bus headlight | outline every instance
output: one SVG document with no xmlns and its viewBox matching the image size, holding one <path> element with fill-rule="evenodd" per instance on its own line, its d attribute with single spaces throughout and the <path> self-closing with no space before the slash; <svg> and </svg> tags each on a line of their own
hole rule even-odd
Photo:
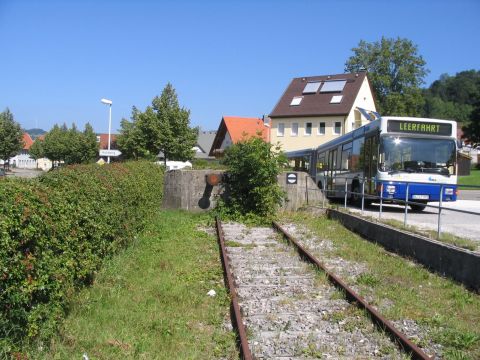
<svg viewBox="0 0 480 360">
<path fill-rule="evenodd" d="M 454 189 L 452 188 L 446 188 L 445 191 L 445 195 L 453 195 L 454 191 Z"/>
<path fill-rule="evenodd" d="M 389 194 L 394 194 L 396 189 L 394 185 L 387 185 L 386 188 L 386 192 Z"/>
</svg>

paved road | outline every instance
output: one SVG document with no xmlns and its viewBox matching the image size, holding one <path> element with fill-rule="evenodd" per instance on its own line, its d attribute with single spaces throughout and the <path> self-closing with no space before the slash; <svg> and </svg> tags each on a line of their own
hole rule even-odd
<svg viewBox="0 0 480 360">
<path fill-rule="evenodd" d="M 39 176 L 45 172 L 41 171 L 43 170 L 29 169 L 12 168 L 10 172 L 7 172 L 7 176 L 19 177 L 26 178 L 33 178 Z"/>
<path fill-rule="evenodd" d="M 457 236 L 472 239 L 480 242 L 480 215 L 471 215 L 443 209 L 441 216 L 441 231 L 451 233 Z M 436 209 L 427 207 L 423 212 L 418 213 L 408 212 L 407 217 L 407 224 L 412 225 L 418 228 L 425 229 L 437 230 L 438 210 Z M 448 203 L 443 203 L 444 208 L 457 209 L 480 213 L 480 200 L 457 200 L 459 201 Z M 397 205 L 383 205 L 382 219 L 393 219 L 404 222 L 404 207 Z M 378 218 L 379 204 L 374 204 L 364 210 L 364 215 Z M 351 206 L 351 210 L 355 212 L 360 212 L 362 210 Z M 438 206 L 438 203 L 433 202 L 428 204 Z"/>
<path fill-rule="evenodd" d="M 479 200 L 480 202 L 480 190 L 459 190 L 458 199 L 459 200 Z"/>
</svg>

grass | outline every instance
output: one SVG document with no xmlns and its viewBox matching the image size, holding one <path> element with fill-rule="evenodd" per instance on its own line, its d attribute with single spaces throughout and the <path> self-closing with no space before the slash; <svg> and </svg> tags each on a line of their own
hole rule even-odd
<svg viewBox="0 0 480 360">
<path fill-rule="evenodd" d="M 216 239 L 197 228 L 208 224 L 209 217 L 205 215 L 196 215 L 178 211 L 163 211 L 158 214 L 147 231 L 127 250 L 110 261 L 96 277 L 94 285 L 77 296 L 71 307 L 71 312 L 57 337 L 53 339 L 49 349 L 35 349 L 29 358 L 40 359 L 81 359 L 85 352 L 90 359 L 179 359 L 238 358 L 233 332 L 225 330 L 224 324 L 229 321 L 229 298 L 223 283 L 223 278 Z M 214 297 L 206 296 L 211 288 L 218 294 Z"/>
<path fill-rule="evenodd" d="M 346 260 L 364 264 L 368 270 L 363 275 L 351 280 L 343 279 L 351 286 L 356 286 L 362 296 L 371 299 L 371 304 L 379 308 L 380 312 L 390 320 L 412 319 L 428 331 L 428 339 L 420 339 L 424 341 L 432 340 L 443 346 L 443 359 L 480 359 L 480 295 L 471 292 L 452 281 L 441 277 L 412 262 L 386 252 L 382 247 L 369 242 L 350 232 L 339 223 L 325 218 L 302 213 L 289 214 L 284 220 L 304 225 L 317 237 L 331 240 L 334 245 L 332 251 L 316 254 L 321 260 L 323 256 L 332 257 L 340 257 Z"/>
<path fill-rule="evenodd" d="M 479 188 L 475 189 L 476 190 L 480 190 L 480 173 L 480 169 L 471 169 L 470 174 L 471 175 L 465 176 L 459 176 L 458 179 L 458 185 L 472 185 L 479 186 Z M 460 187 L 460 189 L 467 190 L 473 190 L 473 188 L 464 187 Z"/>
</svg>

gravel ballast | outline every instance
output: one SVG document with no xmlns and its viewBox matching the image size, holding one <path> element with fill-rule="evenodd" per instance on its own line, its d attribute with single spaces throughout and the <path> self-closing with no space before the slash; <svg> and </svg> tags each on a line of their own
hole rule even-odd
<svg viewBox="0 0 480 360">
<path fill-rule="evenodd" d="M 223 228 L 231 270 L 233 274 L 240 305 L 247 328 L 250 347 L 254 356 L 259 359 L 349 359 L 353 358 L 362 359 L 378 358 L 389 359 L 402 359 L 407 358 L 384 333 L 378 331 L 367 317 L 359 310 L 344 299 L 342 294 L 326 281 L 325 276 L 301 260 L 295 251 L 283 242 L 273 229 L 260 227 L 249 228 L 239 223 L 225 223 Z"/>
</svg>

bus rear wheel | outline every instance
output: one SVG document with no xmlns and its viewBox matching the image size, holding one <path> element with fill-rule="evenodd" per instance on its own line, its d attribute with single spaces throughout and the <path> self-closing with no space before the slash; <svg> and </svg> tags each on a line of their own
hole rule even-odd
<svg viewBox="0 0 480 360">
<path fill-rule="evenodd" d="M 323 189 L 324 191 L 323 186 L 323 185 L 321 181 L 319 181 L 317 185 L 318 187 L 321 191 L 323 194 Z"/>
<path fill-rule="evenodd" d="M 410 204 L 410 206 L 411 210 L 415 212 L 419 212 L 423 211 L 426 207 L 427 204 L 426 203 L 424 204 Z"/>
<path fill-rule="evenodd" d="M 352 186 L 352 193 L 350 199 L 351 204 L 355 205 L 356 206 L 361 207 L 362 201 L 362 197 L 360 193 L 361 193 L 360 186 L 358 182 L 354 182 Z"/>
</svg>

